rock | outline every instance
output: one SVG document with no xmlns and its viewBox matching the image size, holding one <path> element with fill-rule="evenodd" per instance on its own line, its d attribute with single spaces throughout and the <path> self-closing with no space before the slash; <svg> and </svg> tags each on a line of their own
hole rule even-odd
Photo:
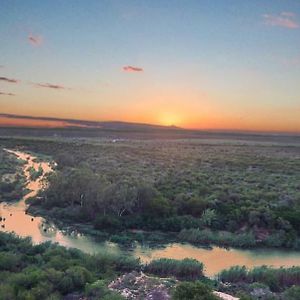
<svg viewBox="0 0 300 300">
<path fill-rule="evenodd" d="M 254 288 L 250 294 L 255 298 L 262 299 L 264 299 L 266 297 L 271 297 L 273 294 L 270 290 L 269 288 L 255 288 L 255 290 Z"/>
<path fill-rule="evenodd" d="M 226 300 L 238 300 L 241 298 L 234 297 L 228 294 L 220 292 L 214 291 L 213 293 L 221 299 Z"/>
<path fill-rule="evenodd" d="M 176 280 L 168 278 L 164 278 L 152 277 L 146 275 L 142 272 L 133 271 L 133 272 L 125 274 L 110 283 L 108 287 L 112 290 L 118 292 L 127 299 L 134 300 L 132 299 L 141 300 L 171 300 L 170 291 L 173 286 L 174 287 L 177 282 Z"/>
</svg>

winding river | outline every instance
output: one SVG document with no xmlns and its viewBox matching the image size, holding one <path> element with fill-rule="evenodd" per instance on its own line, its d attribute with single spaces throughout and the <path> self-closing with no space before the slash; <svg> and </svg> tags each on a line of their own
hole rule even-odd
<svg viewBox="0 0 300 300">
<path fill-rule="evenodd" d="M 35 156 L 23 152 L 4 149 L 10 153 L 27 162 L 23 166 L 23 171 L 27 181 L 26 186 L 29 191 L 20 201 L 13 203 L 8 203 L 4 202 L 0 203 L 0 215 L 2 219 L 0 223 L 0 231 L 13 232 L 18 235 L 23 237 L 30 236 L 34 244 L 49 241 L 68 247 L 76 248 L 91 254 L 102 251 L 106 251 L 114 253 L 119 253 L 123 251 L 116 244 L 108 242 L 98 242 L 92 237 L 87 235 L 83 235 L 75 231 L 70 232 L 58 229 L 54 224 L 41 217 L 34 217 L 26 213 L 26 199 L 35 196 L 39 190 L 45 188 L 45 175 L 53 170 L 49 162 L 39 162 Z M 292 266 L 300 266 L 300 251 L 264 249 L 245 250 L 235 249 L 227 249 L 216 247 L 209 249 L 198 248 L 188 244 L 173 243 L 161 248 L 155 248 L 137 244 L 131 253 L 145 262 L 158 258 L 169 258 L 182 259 L 187 257 L 194 258 L 204 263 L 206 275 L 213 276 L 223 269 L 236 265 L 244 265 L 249 268 L 262 265 L 267 265 L 277 267 L 283 266 L 287 267 Z M 29 168 L 32 167 L 37 171 L 40 166 L 43 171 L 42 175 L 35 180 L 30 180 Z"/>
</svg>

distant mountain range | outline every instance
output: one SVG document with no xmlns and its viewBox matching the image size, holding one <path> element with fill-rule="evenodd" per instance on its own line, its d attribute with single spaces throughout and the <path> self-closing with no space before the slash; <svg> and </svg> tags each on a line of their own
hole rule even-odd
<svg viewBox="0 0 300 300">
<path fill-rule="evenodd" d="M 152 124 L 140 123 L 127 122 L 119 121 L 92 121 L 72 119 L 59 118 L 49 117 L 43 117 L 29 116 L 10 114 L 0 113 L 0 126 L 6 126 L 5 123 L 1 122 L 1 119 L 20 120 L 28 121 L 28 125 L 30 126 L 30 121 L 41 121 L 53 123 L 53 127 L 75 127 L 96 128 L 116 130 L 150 130 L 157 129 L 180 130 L 184 130 L 184 129 L 173 125 L 171 126 L 156 125 Z M 9 125 L 13 127 L 13 122 Z M 17 123 L 16 121 L 16 126 L 18 126 Z M 39 125 L 42 127 L 44 125 Z"/>
<path fill-rule="evenodd" d="M 72 137 L 95 137 L 124 138 L 132 138 L 145 139 L 149 138 L 168 139 L 185 139 L 189 138 L 214 139 L 225 139 L 263 141 L 298 143 L 300 142 L 300 133 L 295 133 L 258 132 L 252 131 L 214 129 L 216 130 L 186 129 L 175 126 L 168 126 L 140 123 L 116 121 L 91 121 L 83 120 L 48 117 L 42 117 L 18 115 L 14 114 L 0 113 L 0 136 L 49 136 Z"/>
</svg>

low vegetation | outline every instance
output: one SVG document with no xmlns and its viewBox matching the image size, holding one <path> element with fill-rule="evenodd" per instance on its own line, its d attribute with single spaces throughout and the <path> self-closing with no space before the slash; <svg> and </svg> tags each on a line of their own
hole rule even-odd
<svg viewBox="0 0 300 300">
<path fill-rule="evenodd" d="M 67 249 L 61 246 L 48 243 L 32 246 L 30 239 L 20 239 L 10 234 L 0 233 L 0 299 L 6 300 L 23 299 L 62 299 L 63 296 L 74 293 L 84 296 L 89 295 L 90 299 L 99 299 L 98 295 L 102 294 L 100 299 L 120 299 L 107 289 L 107 285 L 109 281 L 122 272 L 125 272 L 140 268 L 139 262 L 135 259 L 127 256 L 119 256 L 106 253 L 100 253 L 94 256 L 88 255 L 74 249 Z"/>
<path fill-rule="evenodd" d="M 30 180 L 34 181 L 38 179 L 43 173 L 43 170 L 40 164 L 39 167 L 37 170 L 33 167 L 29 167 L 29 170 Z"/>
<path fill-rule="evenodd" d="M 153 260 L 145 266 L 145 271 L 148 273 L 157 275 L 161 277 L 169 277 L 173 276 L 178 279 L 185 280 L 195 280 L 204 277 L 203 272 L 203 264 L 195 259 L 189 259 L 187 258 L 182 260 L 178 260 L 165 258 L 160 258 L 162 259 Z"/>
<path fill-rule="evenodd" d="M 139 229 L 148 231 L 177 232 L 180 240 L 196 243 L 213 243 L 226 246 L 245 247 L 261 246 L 300 249 L 300 189 L 299 184 L 300 154 L 298 146 L 272 145 L 268 144 L 206 143 L 195 140 L 176 140 L 172 141 L 152 140 L 147 141 L 125 140 L 114 143 L 110 141 L 77 141 L 1 140 L 7 146 L 22 146 L 25 151 L 31 151 L 45 155 L 51 155 L 58 164 L 56 172 L 49 177 L 49 188 L 40 195 L 38 200 L 31 202 L 30 211 L 46 214 L 75 223 L 90 223 L 99 231 L 118 232 L 122 229 Z"/>
<path fill-rule="evenodd" d="M 219 300 L 220 298 L 214 295 L 211 288 L 208 286 L 198 281 L 194 282 L 184 282 L 177 285 L 173 294 L 173 300 Z"/>
<path fill-rule="evenodd" d="M 222 271 L 219 275 L 219 280 L 223 282 L 238 283 L 245 283 L 249 284 L 260 283 L 265 285 L 270 288 L 271 292 L 280 292 L 288 288 L 295 286 L 300 286 L 300 267 L 283 268 L 275 269 L 270 267 L 264 266 L 260 267 L 256 267 L 250 270 L 249 270 L 244 267 L 240 267 L 236 266 L 226 270 Z"/>
<path fill-rule="evenodd" d="M 22 174 L 22 168 L 23 162 L 17 159 L 14 155 L 10 154 L 1 148 L 0 149 L 0 202 L 5 200 L 6 201 L 16 201 L 20 199 L 24 194 L 24 177 Z"/>
<path fill-rule="evenodd" d="M 0 232 L 0 300 L 21 300 L 25 299 L 34 300 L 86 299 L 91 300 L 101 299 L 108 300 L 119 300 L 124 299 L 120 294 L 121 292 L 132 293 L 136 295 L 159 295 L 172 294 L 173 300 L 196 299 L 216 300 L 216 296 L 212 293 L 212 289 L 221 291 L 238 296 L 244 300 L 249 299 L 253 300 L 262 299 L 299 300 L 300 272 L 300 267 L 275 269 L 266 267 L 261 267 L 248 270 L 244 267 L 235 267 L 221 272 L 216 280 L 210 280 L 203 275 L 203 263 L 190 259 L 180 261 L 169 259 L 163 259 L 155 260 L 146 265 L 141 265 L 139 261 L 130 256 L 116 255 L 105 253 L 99 253 L 95 255 L 89 255 L 75 249 L 68 249 L 49 242 L 33 246 L 29 238 L 19 238 L 11 234 Z M 150 277 L 151 273 L 158 277 Z M 159 277 L 175 277 L 176 279 Z"/>
</svg>

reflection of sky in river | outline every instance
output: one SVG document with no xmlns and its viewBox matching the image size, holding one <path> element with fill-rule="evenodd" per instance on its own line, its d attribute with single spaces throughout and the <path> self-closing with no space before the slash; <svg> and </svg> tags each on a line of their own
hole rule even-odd
<svg viewBox="0 0 300 300">
<path fill-rule="evenodd" d="M 30 236 L 34 244 L 35 243 L 39 243 L 47 241 L 55 242 L 67 247 L 73 247 L 92 254 L 101 251 L 118 252 L 118 247 L 112 244 L 106 243 L 97 243 L 91 238 L 81 235 L 74 231 L 70 234 L 57 229 L 54 224 L 47 222 L 43 217 L 34 217 L 25 213 L 26 206 L 25 201 L 28 198 L 36 195 L 36 193 L 43 187 L 42 180 L 44 175 L 52 171 L 50 164 L 46 162 L 36 162 L 35 157 L 28 154 L 17 151 L 6 150 L 21 159 L 28 162 L 23 167 L 24 174 L 28 181 L 26 187 L 30 191 L 21 201 L 14 203 L 6 203 L 4 202 L 0 203 L 0 215 L 3 219 L 0 223 L 0 231 L 13 232 L 20 236 L 25 237 Z M 34 181 L 29 180 L 30 177 L 29 168 L 32 167 L 37 171 L 40 165 L 43 170 L 43 176 Z"/>
<path fill-rule="evenodd" d="M 255 266 L 264 265 L 271 265 L 275 267 L 286 266 L 300 265 L 300 252 L 280 250 L 242 250 L 232 249 L 228 250 L 223 248 L 215 247 L 211 250 L 176 243 L 167 246 L 166 248 L 154 249 L 137 245 L 133 252 L 135 256 L 140 257 L 142 261 L 146 262 L 156 258 L 167 258 L 182 259 L 187 257 L 194 258 L 204 263 L 207 276 L 212 275 L 217 273 L 223 269 L 228 268 L 234 265 L 244 265 L 250 268 Z M 64 246 L 69 247 L 76 248 L 91 254 L 106 251 L 112 253 L 117 253 L 121 251 L 116 244 L 110 243 L 97 242 L 91 237 L 79 234 L 73 231 L 71 233 L 59 230 L 51 223 L 40 217 L 33 217 L 25 213 L 26 205 L 24 200 L 30 196 L 34 196 L 42 186 L 41 178 L 37 180 L 28 183 L 27 187 L 32 191 L 21 200 L 15 204 L 0 203 L 0 214 L 5 220 L 0 221 L 0 231 L 13 232 L 22 237 L 30 236 L 35 244 L 50 240 Z M 20 152 L 13 152 L 21 159 L 27 160 L 27 164 L 24 167 L 25 176 L 29 179 L 28 167 L 32 166 L 37 170 L 40 164 L 45 174 L 52 170 L 48 162 L 41 162 L 36 163 L 33 156 Z"/>
<path fill-rule="evenodd" d="M 177 259 L 194 258 L 204 263 L 206 274 L 211 276 L 217 273 L 223 269 L 225 269 L 235 265 L 244 265 L 250 268 L 257 266 L 266 265 L 274 266 L 275 267 L 300 265 L 300 252 L 295 251 L 273 250 L 268 249 L 252 250 L 246 250 L 230 249 L 228 250 L 224 248 L 215 247 L 211 250 L 202 248 L 197 248 L 191 245 L 174 243 L 163 249 L 151 249 L 148 247 L 137 246 L 133 253 L 137 256 L 141 258 L 142 261 L 147 262 L 153 259 L 162 258 L 172 258 Z"/>
</svg>

